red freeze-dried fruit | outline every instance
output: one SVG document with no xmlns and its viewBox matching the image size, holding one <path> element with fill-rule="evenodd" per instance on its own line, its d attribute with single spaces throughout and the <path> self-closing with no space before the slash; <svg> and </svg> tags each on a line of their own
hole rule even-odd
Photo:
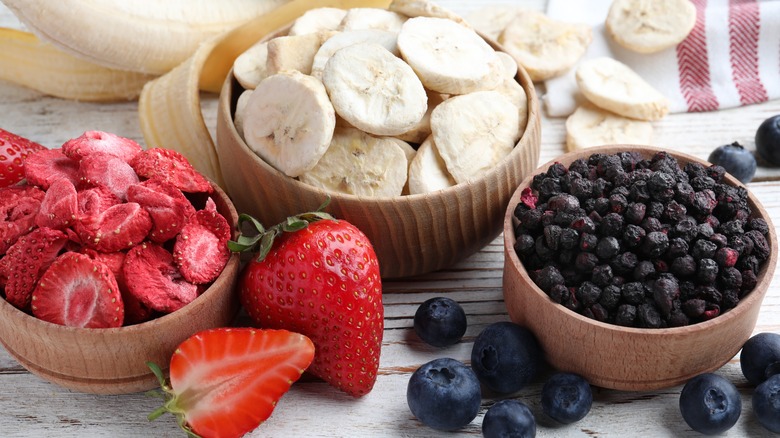
<svg viewBox="0 0 780 438">
<path fill-rule="evenodd" d="M 112 206 L 100 214 L 80 217 L 74 227 L 84 245 L 102 252 L 113 252 L 127 249 L 144 241 L 152 226 L 152 222 L 148 213 L 138 203 L 125 203 Z"/>
<path fill-rule="evenodd" d="M 45 149 L 45 147 L 32 141 L 4 130 L 0 128 L 0 187 L 6 187 L 17 183 L 24 178 L 24 169 L 23 164 L 27 156 L 36 151 Z"/>
<path fill-rule="evenodd" d="M 130 164 L 138 175 L 143 178 L 152 179 L 157 178 L 171 183 L 182 191 L 190 193 L 211 192 L 212 188 L 208 180 L 194 169 L 184 156 L 176 151 L 159 148 L 151 148 L 144 151 L 136 156 Z"/>
<path fill-rule="evenodd" d="M 77 195 L 78 205 L 78 210 L 81 215 L 92 216 L 98 215 L 111 207 L 122 203 L 122 201 L 108 189 L 101 186 L 91 188 L 78 191 Z"/>
<path fill-rule="evenodd" d="M 83 158 L 80 163 L 78 174 L 79 180 L 81 184 L 88 187 L 97 186 L 103 186 L 107 188 L 120 199 L 125 200 L 127 191 L 130 186 L 138 183 L 139 179 L 132 167 L 120 158 L 106 153 L 95 153 Z"/>
<path fill-rule="evenodd" d="M 227 220 L 217 212 L 214 202 L 210 197 L 204 209 L 198 211 L 184 227 L 176 238 L 174 249 L 175 262 L 184 278 L 193 283 L 198 284 L 208 283 L 216 279 L 220 274 L 229 260 L 230 254 L 227 243 L 231 236 L 231 227 Z"/>
<path fill-rule="evenodd" d="M 144 181 L 129 188 L 127 194 L 128 201 L 135 202 L 141 205 L 151 216 L 153 227 L 149 234 L 149 239 L 155 242 L 161 243 L 173 238 L 177 235 L 195 212 L 195 209 L 190 202 L 184 195 L 181 190 L 169 183 L 158 179 Z"/>
<path fill-rule="evenodd" d="M 525 188 L 521 193 L 521 202 L 528 207 L 532 209 L 536 208 L 536 203 L 538 202 L 538 198 L 533 192 L 530 188 Z"/>
<path fill-rule="evenodd" d="M 32 185 L 38 186 L 44 190 L 48 189 L 51 184 L 58 179 L 63 178 L 69 179 L 74 185 L 78 183 L 78 179 L 77 175 L 79 167 L 79 162 L 71 159 L 63 154 L 61 149 L 46 149 L 30 154 L 24 162 L 24 173 L 28 183 Z"/>
<path fill-rule="evenodd" d="M 35 220 L 36 225 L 40 227 L 47 227 L 55 229 L 64 229 L 74 224 L 78 214 L 78 203 L 77 192 L 75 187 L 69 179 L 61 178 L 51 184 L 44 197 Z"/>
<path fill-rule="evenodd" d="M 108 267 L 114 275 L 121 294 L 124 305 L 124 325 L 130 325 L 140 323 L 151 319 L 153 314 L 152 310 L 139 301 L 134 295 L 129 292 L 122 268 L 126 257 L 124 252 L 103 253 L 87 248 L 81 250 L 95 261 L 102 263 Z"/>
<path fill-rule="evenodd" d="M 20 309 L 25 310 L 29 307 L 32 293 L 41 275 L 55 259 L 67 241 L 66 235 L 61 231 L 48 228 L 37 228 L 29 233 L 22 236 L 11 246 L 2 260 L 4 265 L 3 270 L 7 276 L 7 283 L 5 287 L 6 300 L 11 304 Z"/>
<path fill-rule="evenodd" d="M 0 188 L 0 256 L 6 253 L 9 247 L 22 235 L 30 231 L 35 225 L 35 220 L 45 193 L 36 187 L 24 185 L 17 185 Z"/>
<path fill-rule="evenodd" d="M 169 313 L 179 309 L 197 298 L 199 291 L 198 286 L 183 279 L 179 271 L 174 264 L 172 254 L 161 246 L 150 242 L 146 242 L 131 249 L 127 254 L 123 268 L 124 277 L 131 280 L 127 285 L 130 292 L 149 308 L 160 312 Z"/>
<path fill-rule="evenodd" d="M 144 149 L 138 143 L 130 139 L 118 136 L 111 133 L 99 131 L 86 131 L 79 137 L 69 140 L 61 146 L 64 154 L 76 160 L 80 160 L 96 153 L 106 153 L 117 157 L 128 163 Z"/>
<path fill-rule="evenodd" d="M 53 323 L 72 327 L 101 328 L 119 327 L 123 324 L 124 314 L 124 305 L 115 279 L 109 268 L 103 264 L 94 261 L 87 255 L 69 251 L 59 256 L 42 276 L 32 295 L 32 314 L 38 318 Z"/>
</svg>

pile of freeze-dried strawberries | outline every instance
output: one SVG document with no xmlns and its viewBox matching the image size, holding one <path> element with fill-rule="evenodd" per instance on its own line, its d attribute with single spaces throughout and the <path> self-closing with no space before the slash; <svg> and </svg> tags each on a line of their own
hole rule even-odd
<svg viewBox="0 0 780 438">
<path fill-rule="evenodd" d="M 55 149 L 45 149 L 29 154 L 24 162 L 25 182 L 0 189 L 0 289 L 9 303 L 43 320 L 69 326 L 100 328 L 136 324 L 179 309 L 197 298 L 220 274 L 230 258 L 227 242 L 231 237 L 231 225 L 218 211 L 210 195 L 214 188 L 178 152 L 156 148 L 145 150 L 134 141 L 105 132 L 89 131 Z"/>
</svg>

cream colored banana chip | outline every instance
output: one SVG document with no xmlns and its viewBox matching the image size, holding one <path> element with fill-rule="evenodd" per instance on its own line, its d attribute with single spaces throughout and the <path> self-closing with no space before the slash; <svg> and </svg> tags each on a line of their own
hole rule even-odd
<svg viewBox="0 0 780 438">
<path fill-rule="evenodd" d="M 239 96 L 237 100 L 234 121 L 235 128 L 241 137 L 243 138 L 243 127 L 244 113 L 250 96 L 253 92 L 253 90 L 244 90 Z"/>
<path fill-rule="evenodd" d="M 686 38 L 693 28 L 696 21 L 696 7 L 688 0 L 614 0 L 611 5 L 605 23 L 607 32 L 618 44 L 630 50 L 641 53 L 653 53 L 675 46 Z"/>
<path fill-rule="evenodd" d="M 477 30 L 494 41 L 498 41 L 500 36 L 509 23 L 513 20 L 516 14 L 527 9 L 516 6 L 510 5 L 488 5 L 480 8 L 467 15 L 464 19 L 469 23 Z"/>
<path fill-rule="evenodd" d="M 566 120 L 566 147 L 569 152 L 602 145 L 617 144 L 632 144 L 647 145 L 651 144 L 653 133 L 652 123 L 620 116 L 586 103 L 575 110 Z"/>
<path fill-rule="evenodd" d="M 323 7 L 309 10 L 295 20 L 288 33 L 288 35 L 292 36 L 318 32 L 323 31 L 337 30 L 345 16 L 347 11 L 343 9 L 330 7 Z"/>
<path fill-rule="evenodd" d="M 428 100 L 427 109 L 421 120 L 413 126 L 406 132 L 396 135 L 397 138 L 407 142 L 419 144 L 423 142 L 431 133 L 430 122 L 430 116 L 434 108 L 439 104 L 445 100 L 445 96 L 440 93 L 426 90 Z"/>
<path fill-rule="evenodd" d="M 669 100 L 650 85 L 629 67 L 619 61 L 606 57 L 587 59 L 579 65 L 576 72 L 576 80 L 581 93 L 591 102 L 597 106 L 622 116 L 648 121 L 657 120 L 665 116 L 669 111 Z"/>
<path fill-rule="evenodd" d="M 368 197 L 387 197 L 400 196 L 407 180 L 408 166 L 406 155 L 402 149 L 395 141 L 388 138 L 379 138 L 353 128 L 337 128 L 329 148 L 314 168 L 299 176 L 300 181 L 324 189 L 346 194 Z"/>
<path fill-rule="evenodd" d="M 470 27 L 470 25 L 459 15 L 433 2 L 426 0 L 393 0 L 388 7 L 388 10 L 402 14 L 408 17 L 414 17 L 419 16 L 445 18 Z"/>
<path fill-rule="evenodd" d="M 311 73 L 314 56 L 320 48 L 323 42 L 329 38 L 329 31 L 321 31 L 323 32 L 309 33 L 300 35 L 288 36 L 282 36 L 271 39 L 267 44 L 267 60 L 266 71 L 269 76 L 283 71 L 294 70 L 299 71 L 307 75 Z"/>
<path fill-rule="evenodd" d="M 427 89 L 448 94 L 464 94 L 476 91 L 493 89 L 502 81 L 504 67 L 495 50 L 489 45 L 473 30 L 448 19 L 432 17 L 416 17 L 407 20 L 398 36 L 398 47 L 404 59 L 414 70 Z"/>
<path fill-rule="evenodd" d="M 526 70 L 533 81 L 541 81 L 561 75 L 570 69 L 585 53 L 593 38 L 590 26 L 584 24 L 570 23 L 551 19 L 539 12 L 533 11 L 522 11 L 514 16 L 500 36 L 499 41 L 507 52 L 513 56 Z"/>
<path fill-rule="evenodd" d="M 359 43 L 375 43 L 380 45 L 395 55 L 400 55 L 397 45 L 397 33 L 382 30 L 372 29 L 367 29 L 363 30 L 343 31 L 332 36 L 323 42 L 313 59 L 311 75 L 321 79 L 323 70 L 327 62 L 336 51 L 348 46 Z"/>
<path fill-rule="evenodd" d="M 507 78 L 495 90 L 507 98 L 508 98 L 511 103 L 517 107 L 518 113 L 518 121 L 520 129 L 520 136 L 525 130 L 528 119 L 528 98 L 526 93 L 522 86 L 513 78 Z"/>
<path fill-rule="evenodd" d="M 444 189 L 455 185 L 456 183 L 447 170 L 446 166 L 437 149 L 432 136 L 429 136 L 420 146 L 409 167 L 409 175 L 408 186 L 410 195 L 428 193 Z"/>
<path fill-rule="evenodd" d="M 518 74 L 518 64 L 512 56 L 505 52 L 501 51 L 496 52 L 500 59 L 504 68 L 504 74 L 507 78 L 514 79 Z"/>
<path fill-rule="evenodd" d="M 238 56 L 235 60 L 233 66 L 233 73 L 236 79 L 243 88 L 248 89 L 254 89 L 264 79 L 268 76 L 267 70 L 268 46 L 267 42 L 262 42 L 254 45 Z"/>
<path fill-rule="evenodd" d="M 478 176 L 493 168 L 511 152 L 520 136 L 519 117 L 517 107 L 506 97 L 495 91 L 480 91 L 447 99 L 436 107 L 431 114 L 431 125 L 433 140 L 449 172 L 457 183 L 461 183 Z"/>
<path fill-rule="evenodd" d="M 354 126 L 371 134 L 391 136 L 407 132 L 423 118 L 427 108 L 427 96 L 422 84 L 409 66 L 380 45 L 369 43 L 361 43 L 346 47 L 336 52 L 326 64 L 323 72 L 322 79 L 334 108 L 338 115 Z"/>
<path fill-rule="evenodd" d="M 328 148 L 332 138 L 336 121 L 335 112 L 324 87 L 319 80 L 296 71 L 289 71 L 270 76 L 261 82 L 249 98 L 243 113 L 243 130 L 246 143 L 255 153 L 272 166 L 289 176 L 295 177 L 315 166 Z"/>
<path fill-rule="evenodd" d="M 406 17 L 395 12 L 377 8 L 353 8 L 348 10 L 338 29 L 344 31 L 355 30 L 372 29 L 390 31 L 395 33 L 399 32 L 403 24 L 406 20 Z"/>
</svg>

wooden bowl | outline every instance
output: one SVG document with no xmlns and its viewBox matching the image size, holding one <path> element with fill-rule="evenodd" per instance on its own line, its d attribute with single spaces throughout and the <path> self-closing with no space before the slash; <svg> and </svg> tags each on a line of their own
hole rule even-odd
<svg viewBox="0 0 780 438">
<path fill-rule="evenodd" d="M 294 214 L 315 209 L 330 195 L 331 199 L 328 212 L 355 225 L 368 236 L 377 254 L 382 278 L 408 277 L 445 268 L 475 252 L 499 236 L 503 214 L 513 190 L 537 165 L 540 142 L 540 118 L 537 99 L 531 79 L 521 67 L 516 77 L 528 96 L 528 122 L 525 132 L 509 156 L 493 169 L 479 178 L 434 193 L 376 199 L 336 193 L 311 186 L 285 175 L 269 165 L 250 150 L 236 129 L 233 120 L 237 98 L 243 90 L 231 73 L 224 84 L 219 101 L 217 124 L 217 150 L 225 186 L 239 211 L 250 214 L 266 225 L 273 225 Z"/>
<path fill-rule="evenodd" d="M 239 310 L 238 296 L 234 292 L 239 270 L 239 256 L 234 254 L 221 274 L 197 299 L 179 310 L 147 322 L 120 328 L 102 329 L 91 329 L 68 327 L 40 320 L 16 308 L 0 298 L 0 341 L 11 356 L 29 371 L 44 379 L 64 387 L 82 392 L 101 394 L 115 394 L 139 392 L 157 387 L 159 383 L 145 363 L 150 360 L 166 370 L 175 349 L 181 342 L 196 332 L 204 329 L 230 325 Z M 219 212 L 235 226 L 238 214 L 226 194 L 215 184 L 213 197 Z"/>
<path fill-rule="evenodd" d="M 505 262 L 503 282 L 504 299 L 512 321 L 527 327 L 535 333 L 545 353 L 547 361 L 557 369 L 581 374 L 592 384 L 602 387 L 621 390 L 652 390 L 681 384 L 701 373 L 714 371 L 732 359 L 752 333 L 777 262 L 777 236 L 769 216 L 753 195 L 749 193 L 749 203 L 754 216 L 764 218 L 769 226 L 768 240 L 771 246 L 771 253 L 758 274 L 757 286 L 732 309 L 708 321 L 678 328 L 647 329 L 623 327 L 590 319 L 554 302 L 533 282 L 513 249 L 515 235 L 512 223 L 513 210 L 520 200 L 521 191 L 530 185 L 533 176 L 529 176 L 518 187 L 509 203 L 504 222 L 504 244 Z M 585 158 L 594 153 L 611 154 L 634 149 L 647 158 L 662 150 L 643 146 L 615 145 L 588 149 L 566 154 L 540 167 L 534 174 L 545 172 L 553 162 L 560 162 L 567 166 L 578 158 Z M 666 151 L 678 159 L 681 166 L 692 161 L 710 165 L 704 161 L 685 154 Z M 731 185 L 741 184 L 728 173 L 724 180 Z"/>
</svg>

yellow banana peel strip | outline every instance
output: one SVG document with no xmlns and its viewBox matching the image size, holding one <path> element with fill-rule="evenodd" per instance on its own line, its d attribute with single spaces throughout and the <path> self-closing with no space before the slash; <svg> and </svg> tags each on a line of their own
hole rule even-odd
<svg viewBox="0 0 780 438">
<path fill-rule="evenodd" d="M 161 147 L 175 150 L 185 155 L 196 169 L 220 185 L 224 186 L 215 145 L 206 125 L 201 110 L 199 89 L 218 93 L 236 57 L 260 39 L 288 24 L 308 10 L 321 7 L 333 7 L 346 9 L 358 7 L 368 7 L 387 8 L 390 0 L 293 0 L 224 34 L 203 43 L 190 58 L 163 76 L 146 84 L 139 98 L 139 118 L 146 145 L 150 147 Z"/>
<path fill-rule="evenodd" d="M 139 96 L 144 85 L 157 76 L 108 68 L 72 56 L 41 40 L 31 33 L 13 29 L 0 28 L 0 80 L 11 82 L 56 97 L 81 101 L 109 101 L 132 100 Z"/>
</svg>

